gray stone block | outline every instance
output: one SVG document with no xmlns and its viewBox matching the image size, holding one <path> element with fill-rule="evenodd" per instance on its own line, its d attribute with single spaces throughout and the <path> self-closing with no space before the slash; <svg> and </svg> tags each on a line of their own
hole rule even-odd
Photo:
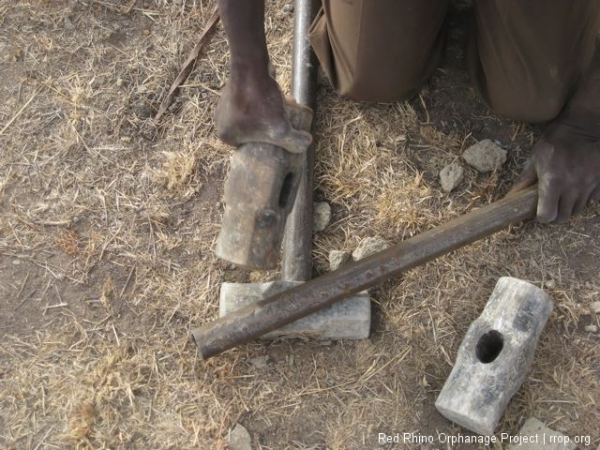
<svg viewBox="0 0 600 450">
<path fill-rule="evenodd" d="M 350 257 L 350 253 L 343 251 L 335 250 L 331 250 L 329 254 L 330 271 L 334 271 L 346 264 Z"/>
<path fill-rule="evenodd" d="M 331 306 L 264 335 L 262 339 L 275 339 L 281 337 L 295 337 L 338 340 L 345 339 L 356 340 L 369 338 L 371 319 L 371 307 L 370 298 L 365 294 L 359 294 L 341 301 Z M 301 282 L 281 281 L 249 284 L 247 283 L 224 283 L 221 288 L 220 295 L 220 316 L 222 317 L 248 305 L 253 304 L 263 299 L 301 284 Z"/>
<path fill-rule="evenodd" d="M 576 449 L 576 444 L 571 441 L 569 437 L 562 434 L 549 428 L 543 423 L 534 417 L 530 417 L 525 423 L 517 435 L 511 438 L 512 443 L 507 446 L 506 450 L 572 450 Z"/>
<path fill-rule="evenodd" d="M 376 237 L 367 237 L 361 241 L 352 253 L 352 258 L 354 262 L 372 255 L 376 253 L 387 249 L 391 246 L 390 242 L 380 238 Z"/>
<path fill-rule="evenodd" d="M 507 151 L 501 148 L 489 139 L 485 139 L 468 148 L 463 154 L 463 159 L 470 165 L 480 172 L 489 172 L 500 168 L 507 161 Z"/>
<path fill-rule="evenodd" d="M 445 192 L 450 192 L 454 189 L 460 184 L 463 179 L 464 175 L 464 170 L 462 166 L 456 163 L 452 163 L 441 170 L 439 175 L 442 188 Z"/>
<path fill-rule="evenodd" d="M 229 441 L 229 446 L 230 450 L 252 450 L 251 443 L 251 438 L 249 433 L 246 428 L 239 424 L 236 424 L 235 428 L 230 432 Z"/>
<path fill-rule="evenodd" d="M 471 324 L 459 349 L 455 364 L 435 404 L 439 412 L 447 418 L 469 430 L 484 435 L 492 435 L 509 401 L 524 381 L 527 370 L 533 358 L 538 339 L 553 308 L 552 300 L 544 291 L 529 283 L 513 278 L 504 277 L 499 279 L 493 292 L 481 316 Z"/>
</svg>

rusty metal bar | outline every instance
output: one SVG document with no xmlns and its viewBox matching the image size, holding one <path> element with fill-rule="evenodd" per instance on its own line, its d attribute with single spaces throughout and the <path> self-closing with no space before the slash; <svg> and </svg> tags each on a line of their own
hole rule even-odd
<svg viewBox="0 0 600 450">
<path fill-rule="evenodd" d="M 488 236 L 510 225 L 535 216 L 537 201 L 537 185 L 444 224 L 383 251 L 289 290 L 276 295 L 198 328 L 191 333 L 196 343 L 199 355 L 205 359 L 252 340 L 267 332 L 276 329 L 328 306 L 353 294 L 366 289 L 463 246 Z"/>
<path fill-rule="evenodd" d="M 288 216 L 283 244 L 282 278 L 287 281 L 306 281 L 312 278 L 312 267 L 311 256 L 313 232 L 313 204 L 314 148 L 312 144 L 307 151 L 305 157 L 303 174 L 292 211 Z M 314 101 L 316 89 L 316 59 L 312 51 L 308 38 L 308 30 L 316 14 L 317 6 L 315 0 L 295 0 L 294 51 L 292 69 L 292 95 L 298 103 L 314 108 Z"/>
</svg>

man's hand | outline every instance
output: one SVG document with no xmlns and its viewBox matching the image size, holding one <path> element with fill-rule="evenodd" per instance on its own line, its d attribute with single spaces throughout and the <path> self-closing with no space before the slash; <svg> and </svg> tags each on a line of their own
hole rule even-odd
<svg viewBox="0 0 600 450">
<path fill-rule="evenodd" d="M 572 215 L 581 213 L 589 202 L 600 202 L 600 44 L 598 44 L 587 72 L 582 78 L 577 89 L 561 113 L 548 128 L 542 137 L 534 146 L 532 155 L 521 177 L 513 187 L 510 192 L 519 190 L 538 182 L 539 196 L 537 214 L 538 220 L 543 223 L 555 222 L 560 223 L 568 221 Z"/>
<path fill-rule="evenodd" d="M 523 173 L 510 192 L 521 190 L 538 182 L 539 197 L 537 212 L 537 219 L 543 223 L 564 223 L 574 215 L 581 213 L 588 203 L 600 201 L 600 138 L 597 134 L 598 130 L 586 130 L 576 125 L 558 120 L 550 126 L 543 136 L 534 146 L 532 155 Z"/>
<path fill-rule="evenodd" d="M 237 147 L 245 143 L 254 142 L 269 143 L 283 148 L 293 153 L 300 153 L 305 151 L 312 141 L 311 133 L 295 129 L 290 122 L 290 109 L 302 107 L 293 103 L 286 103 L 277 83 L 268 75 L 253 79 L 248 76 L 242 81 L 232 78 L 224 90 L 216 109 L 215 120 L 218 137 L 224 142 Z"/>
</svg>

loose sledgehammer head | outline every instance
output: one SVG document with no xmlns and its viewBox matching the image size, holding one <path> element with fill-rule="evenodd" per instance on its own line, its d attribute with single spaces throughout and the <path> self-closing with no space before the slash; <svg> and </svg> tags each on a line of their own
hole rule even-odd
<svg viewBox="0 0 600 450">
<path fill-rule="evenodd" d="M 278 262 L 287 218 L 293 207 L 299 185 L 303 175 L 304 154 L 289 152 L 277 146 L 264 143 L 250 143 L 242 146 L 231 156 L 229 173 L 224 192 L 225 209 L 221 229 L 216 248 L 216 253 L 218 257 L 244 268 L 256 270 L 267 270 L 274 269 Z M 287 107 L 290 122 L 295 129 L 309 131 L 312 121 L 312 112 L 310 108 L 288 102 Z"/>
<path fill-rule="evenodd" d="M 263 270 L 274 269 L 278 263 L 287 215 L 291 211 L 301 177 L 302 155 L 291 153 L 270 144 L 246 144 L 236 151 L 230 161 L 229 177 L 226 182 L 224 195 L 225 207 L 221 231 L 217 242 L 216 253 L 218 257 L 243 268 Z"/>
<path fill-rule="evenodd" d="M 532 360 L 538 339 L 553 308 L 552 300 L 544 291 L 529 283 L 514 278 L 502 277 L 498 282 L 481 316 L 471 324 L 459 349 L 456 362 L 435 404 L 439 412 L 447 418 L 469 430 L 484 435 L 492 435 L 509 401 L 524 381 L 527 370 Z"/>
<path fill-rule="evenodd" d="M 341 340 L 346 339 L 354 340 L 365 339 L 369 337 L 371 320 L 371 308 L 370 299 L 367 293 L 359 293 L 329 307 L 261 336 L 262 339 L 291 338 L 301 338 Z M 224 283 L 221 288 L 220 297 L 220 317 L 223 317 L 244 307 L 301 284 L 303 282 L 289 281 L 276 281 L 272 282 L 248 284 L 238 283 Z"/>
</svg>

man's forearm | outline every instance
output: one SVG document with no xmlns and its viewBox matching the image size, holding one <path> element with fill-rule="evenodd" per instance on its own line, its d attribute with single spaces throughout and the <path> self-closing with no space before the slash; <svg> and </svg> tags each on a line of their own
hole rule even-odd
<svg viewBox="0 0 600 450">
<path fill-rule="evenodd" d="M 217 0 L 222 20 L 228 39 L 231 57 L 231 76 L 233 80 L 246 76 L 261 77 L 268 76 L 268 70 L 269 60 L 264 28 L 264 0 Z"/>
</svg>

